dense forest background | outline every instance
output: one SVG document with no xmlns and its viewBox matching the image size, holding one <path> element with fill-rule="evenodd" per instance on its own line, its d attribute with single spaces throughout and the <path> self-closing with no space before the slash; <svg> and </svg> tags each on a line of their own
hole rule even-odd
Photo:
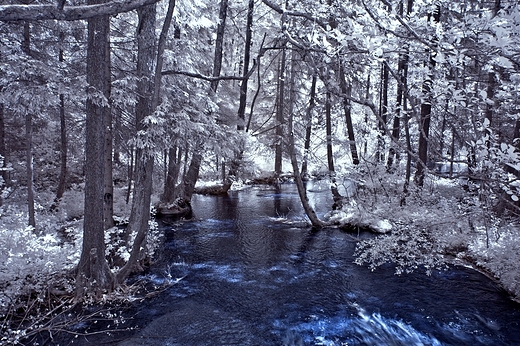
<svg viewBox="0 0 520 346">
<path fill-rule="evenodd" d="M 401 272 L 422 265 L 430 270 L 448 257 L 464 259 L 491 273 L 515 296 L 520 292 L 518 225 L 520 184 L 520 9 L 516 1 L 432 0 L 279 1 L 275 0 L 165 1 L 124 0 L 107 4 L 100 0 L 55 2 L 36 1 L 19 4 L 4 1 L 0 8 L 0 185 L 1 309 L 7 310 L 18 303 L 18 295 L 50 285 L 54 291 L 75 292 L 76 299 L 97 298 L 117 288 L 152 255 L 159 236 L 149 210 L 180 208 L 192 198 L 198 180 L 218 182 L 218 193 L 258 177 L 277 184 L 289 175 L 297 182 L 316 177 L 328 179 L 335 202 L 329 220 L 318 220 L 310 205 L 305 208 L 314 227 L 332 224 L 365 226 L 392 234 L 359 244 L 359 262 L 375 266 L 390 260 L 398 263 Z M 356 194 L 348 194 L 345 181 L 356 186 Z M 73 269 L 73 281 L 61 276 Z"/>
</svg>

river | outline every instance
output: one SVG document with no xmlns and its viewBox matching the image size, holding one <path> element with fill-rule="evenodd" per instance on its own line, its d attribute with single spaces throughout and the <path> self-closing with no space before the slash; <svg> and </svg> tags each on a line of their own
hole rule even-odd
<svg viewBox="0 0 520 346">
<path fill-rule="evenodd" d="M 136 306 L 133 311 L 133 325 L 138 328 L 130 333 L 77 337 L 72 344 L 149 345 L 472 345 L 520 345 L 520 308 L 507 297 L 494 282 L 474 271 L 460 267 L 452 267 L 444 271 L 434 271 L 430 277 L 420 271 L 411 274 L 395 275 L 393 265 L 387 265 L 373 271 L 353 263 L 353 253 L 358 235 L 331 228 L 316 232 L 305 225 L 305 219 L 294 184 L 284 184 L 280 190 L 264 187 L 253 187 L 221 197 L 196 195 L 192 201 L 196 219 L 184 222 L 166 222 L 163 226 L 165 234 L 164 246 L 152 268 L 140 278 L 159 285 L 169 278 L 180 280 L 158 296 Z M 309 192 L 310 199 L 322 216 L 330 206 L 330 192 Z M 370 235 L 362 232 L 361 237 Z"/>
</svg>

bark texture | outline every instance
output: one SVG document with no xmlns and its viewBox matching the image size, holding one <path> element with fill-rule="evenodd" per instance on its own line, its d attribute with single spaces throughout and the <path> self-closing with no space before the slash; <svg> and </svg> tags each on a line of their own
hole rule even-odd
<svg viewBox="0 0 520 346">
<path fill-rule="evenodd" d="M 82 253 L 78 266 L 76 284 L 76 298 L 81 301 L 85 295 L 94 295 L 98 297 L 114 288 L 114 277 L 105 258 L 105 247 L 103 213 L 105 157 L 104 145 L 106 112 L 111 112 L 108 103 L 110 88 L 110 67 L 109 35 L 110 21 L 108 16 L 102 16 L 88 21 L 87 73 L 88 95 L 86 106 L 86 152 L 85 185 L 85 203 L 83 241 Z M 96 4 L 99 0 L 90 0 L 88 4 Z"/>
</svg>

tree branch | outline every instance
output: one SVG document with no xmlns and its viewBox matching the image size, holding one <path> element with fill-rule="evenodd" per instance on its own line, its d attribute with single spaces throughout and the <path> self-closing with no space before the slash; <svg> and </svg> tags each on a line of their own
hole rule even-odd
<svg viewBox="0 0 520 346">
<path fill-rule="evenodd" d="M 128 12 L 143 6 L 153 4 L 160 0 L 118 0 L 107 3 L 92 5 L 70 6 L 65 6 L 61 11 L 55 4 L 45 5 L 4 5 L 0 6 L 0 21 L 19 21 L 56 20 L 71 21 L 88 19 L 105 15 L 114 15 L 119 13 Z"/>
<path fill-rule="evenodd" d="M 296 17 L 301 17 L 309 20 L 317 24 L 324 29 L 328 28 L 327 27 L 327 22 L 320 19 L 309 14 L 296 11 L 291 11 L 285 10 L 269 0 L 262 0 L 263 3 L 278 13 L 282 15 L 286 15 Z"/>
</svg>

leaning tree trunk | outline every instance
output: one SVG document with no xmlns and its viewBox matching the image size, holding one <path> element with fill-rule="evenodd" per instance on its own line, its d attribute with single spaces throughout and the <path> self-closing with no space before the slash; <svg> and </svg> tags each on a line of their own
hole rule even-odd
<svg viewBox="0 0 520 346">
<path fill-rule="evenodd" d="M 83 243 L 82 252 L 78 266 L 76 282 L 76 299 L 84 299 L 85 295 L 94 295 L 98 297 L 114 288 L 114 277 L 105 258 L 105 245 L 103 213 L 105 155 L 104 146 L 105 126 L 104 122 L 106 118 L 105 113 L 110 111 L 108 103 L 110 88 L 110 58 L 109 35 L 110 21 L 109 16 L 101 16 L 88 20 L 87 76 L 88 92 L 86 106 L 86 139 L 85 200 Z M 88 4 L 92 5 L 103 2 L 98 0 L 89 0 Z"/>
<path fill-rule="evenodd" d="M 315 106 L 316 85 L 317 79 L 316 74 L 313 74 L 312 79 L 310 92 L 310 96 L 309 105 L 306 110 L 305 125 L 305 129 L 304 154 L 303 158 L 302 163 L 301 175 L 303 179 L 307 179 L 309 175 L 308 170 L 308 159 L 310 151 L 310 147 L 312 130 L 312 112 Z"/>
<path fill-rule="evenodd" d="M 151 148 L 137 148 L 136 150 L 136 165 L 134 189 L 131 213 L 128 227 L 126 232 L 128 236 L 136 233 L 128 261 L 117 274 L 117 279 L 120 284 L 135 270 L 141 269 L 140 262 L 148 230 L 148 224 L 150 217 L 150 208 L 152 188 L 152 179 L 154 160 Z M 137 133 L 147 131 L 147 126 L 143 122 L 144 118 L 153 113 L 154 91 L 154 73 L 153 69 L 155 54 L 155 37 L 156 5 L 152 4 L 138 9 L 139 20 L 137 36 L 138 44 L 138 56 L 137 69 L 138 81 L 137 85 L 136 124 Z"/>
<path fill-rule="evenodd" d="M 302 177 L 299 170 L 299 166 L 297 161 L 293 125 L 293 111 L 296 100 L 296 90 L 295 86 L 296 74 L 296 66 L 295 62 L 296 56 L 296 52 L 293 51 L 292 59 L 291 78 L 290 86 L 291 88 L 288 106 L 288 139 L 287 148 L 290 158 L 296 185 L 303 208 L 313 227 L 320 229 L 324 227 L 325 223 L 319 219 L 311 205 L 310 205 L 305 186 L 303 182 Z"/>
</svg>

